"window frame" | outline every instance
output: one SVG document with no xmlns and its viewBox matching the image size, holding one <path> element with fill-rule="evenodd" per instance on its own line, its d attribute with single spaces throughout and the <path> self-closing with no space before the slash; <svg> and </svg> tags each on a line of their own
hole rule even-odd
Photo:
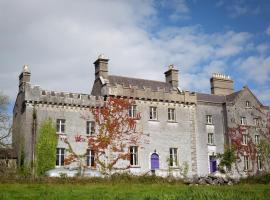
<svg viewBox="0 0 270 200">
<path fill-rule="evenodd" d="M 176 120 L 176 115 L 175 108 L 168 108 L 168 121 L 173 122 L 177 121 Z"/>
<path fill-rule="evenodd" d="M 129 151 L 130 149 L 130 165 L 131 167 L 138 166 L 138 146 L 130 146 Z"/>
<path fill-rule="evenodd" d="M 128 112 L 128 116 L 132 118 L 136 118 L 137 114 L 137 105 L 131 105 L 129 108 Z"/>
<path fill-rule="evenodd" d="M 158 114 L 157 107 L 155 106 L 150 106 L 149 119 L 152 120 L 158 120 Z"/>
<path fill-rule="evenodd" d="M 60 148 L 56 148 L 56 162 L 55 166 L 57 167 L 61 167 L 65 165 L 64 163 L 65 157 L 65 148 L 58 147 Z"/>
<path fill-rule="evenodd" d="M 242 116 L 241 115 L 240 124 L 243 125 L 247 125 L 246 117 Z"/>
<path fill-rule="evenodd" d="M 248 133 L 246 131 L 242 133 L 242 145 L 247 145 L 248 143 Z"/>
<path fill-rule="evenodd" d="M 260 142 L 260 135 L 259 134 L 255 134 L 254 139 L 255 144 L 258 145 Z"/>
<path fill-rule="evenodd" d="M 169 147 L 169 166 L 172 167 L 178 167 L 178 148 L 171 147 L 170 149 Z"/>
<path fill-rule="evenodd" d="M 262 165 L 263 166 L 262 160 L 260 155 L 257 155 L 256 158 L 257 170 L 262 171 L 260 170 L 264 170 L 263 169 Z"/>
<path fill-rule="evenodd" d="M 95 121 L 86 121 L 86 135 L 94 135 L 95 133 Z"/>
<path fill-rule="evenodd" d="M 86 158 L 86 166 L 89 167 L 94 167 L 95 165 L 95 154 L 94 150 L 90 149 L 87 149 Z"/>
<path fill-rule="evenodd" d="M 210 132 L 208 133 L 208 143 L 209 145 L 214 145 L 214 133 Z M 210 135 L 211 137 L 209 137 Z M 209 140 L 209 139 L 211 139 Z M 210 140 L 211 140 L 211 141 Z"/>
<path fill-rule="evenodd" d="M 66 120 L 64 119 L 57 119 L 56 122 L 56 127 L 57 133 L 62 134 L 66 133 L 65 132 L 66 124 Z"/>
<path fill-rule="evenodd" d="M 213 116 L 211 115 L 206 115 L 206 124 L 212 125 L 213 123 Z"/>
<path fill-rule="evenodd" d="M 250 166 L 249 156 L 248 155 L 244 155 L 244 160 L 243 158 L 244 164 L 244 171 L 248 171 Z"/>
</svg>

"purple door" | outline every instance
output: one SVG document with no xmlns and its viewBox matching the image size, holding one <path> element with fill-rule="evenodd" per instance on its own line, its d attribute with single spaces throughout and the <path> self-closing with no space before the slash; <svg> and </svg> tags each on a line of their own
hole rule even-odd
<svg viewBox="0 0 270 200">
<path fill-rule="evenodd" d="M 217 162 L 214 156 L 210 156 L 209 161 L 210 159 L 210 173 L 216 172 L 217 170 Z"/>
<path fill-rule="evenodd" d="M 155 153 L 154 152 L 151 156 L 151 170 L 159 169 L 159 155 Z"/>
</svg>

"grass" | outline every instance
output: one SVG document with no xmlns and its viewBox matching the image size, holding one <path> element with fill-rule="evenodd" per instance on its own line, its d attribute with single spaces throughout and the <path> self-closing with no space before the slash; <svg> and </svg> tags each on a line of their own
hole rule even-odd
<svg viewBox="0 0 270 200">
<path fill-rule="evenodd" d="M 131 183 L 101 182 L 96 183 L 86 183 L 82 184 L 78 183 L 41 183 L 0 183 L 0 200 L 19 199 L 56 199 L 63 199 L 67 200 L 72 199 L 82 200 L 87 199 L 99 200 L 97 199 L 111 200 L 109 199 L 122 200 L 143 199 L 148 200 L 152 199 L 155 200 L 160 199 L 164 200 L 168 199 L 177 200 L 192 200 L 190 199 L 199 200 L 203 199 L 220 200 L 226 200 L 224 199 L 233 200 L 254 200 L 258 199 L 261 200 L 270 198 L 270 185 L 263 185 L 255 184 L 251 185 L 247 184 L 243 184 L 231 186 L 189 186 L 178 183 L 171 184 L 167 183 Z"/>
</svg>

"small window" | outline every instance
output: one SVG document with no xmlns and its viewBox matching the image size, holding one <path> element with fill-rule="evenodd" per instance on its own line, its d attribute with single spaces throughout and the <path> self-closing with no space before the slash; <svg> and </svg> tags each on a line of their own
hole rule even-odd
<svg viewBox="0 0 270 200">
<path fill-rule="evenodd" d="M 170 154 L 169 159 L 169 163 L 170 167 L 174 167 L 178 166 L 177 152 L 177 148 L 170 148 L 169 151 Z"/>
<path fill-rule="evenodd" d="M 214 143 L 214 134 L 212 133 L 208 133 L 208 144 L 209 144 L 213 145 Z"/>
<path fill-rule="evenodd" d="M 175 109 L 173 108 L 168 108 L 168 121 L 175 121 L 176 120 L 175 113 Z"/>
<path fill-rule="evenodd" d="M 259 154 L 256 158 L 257 168 L 258 170 L 262 170 L 262 160 L 260 155 Z"/>
<path fill-rule="evenodd" d="M 56 166 L 64 166 L 65 153 L 65 149 L 63 148 L 57 148 L 56 151 Z"/>
<path fill-rule="evenodd" d="M 130 165 L 133 166 L 137 166 L 138 164 L 138 147 L 136 146 L 131 146 L 130 149 Z"/>
<path fill-rule="evenodd" d="M 130 106 L 128 113 L 129 113 L 129 117 L 134 118 L 136 118 L 137 110 L 137 106 L 135 105 L 131 105 L 133 106 Z"/>
<path fill-rule="evenodd" d="M 246 125 L 247 124 L 246 121 L 246 117 L 241 117 L 241 122 L 240 120 L 241 125 Z"/>
<path fill-rule="evenodd" d="M 88 149 L 87 148 L 86 161 L 86 165 L 89 167 L 94 167 L 95 166 L 95 162 L 94 164 L 95 160 L 95 155 L 94 150 Z"/>
<path fill-rule="evenodd" d="M 258 118 L 254 118 L 254 124 L 255 126 L 259 126 L 259 119 Z"/>
<path fill-rule="evenodd" d="M 248 135 L 245 131 L 242 135 L 242 143 L 243 145 L 247 145 L 248 143 Z"/>
<path fill-rule="evenodd" d="M 93 121 L 87 121 L 86 124 L 86 134 L 89 135 L 93 135 L 95 132 L 95 122 Z"/>
<path fill-rule="evenodd" d="M 258 145 L 260 141 L 260 135 L 255 135 L 255 144 Z"/>
<path fill-rule="evenodd" d="M 65 133 L 65 119 L 57 119 L 57 128 L 56 126 L 57 130 L 57 133 Z"/>
<path fill-rule="evenodd" d="M 248 156 L 244 156 L 244 169 L 245 171 L 249 170 L 249 157 Z"/>
<path fill-rule="evenodd" d="M 209 124 L 213 124 L 213 122 L 212 115 L 206 115 L 206 123 Z"/>
<path fill-rule="evenodd" d="M 157 107 L 150 107 L 150 120 L 157 120 Z"/>
<path fill-rule="evenodd" d="M 250 106 L 250 102 L 248 101 L 246 101 L 246 107 L 249 108 Z"/>
</svg>

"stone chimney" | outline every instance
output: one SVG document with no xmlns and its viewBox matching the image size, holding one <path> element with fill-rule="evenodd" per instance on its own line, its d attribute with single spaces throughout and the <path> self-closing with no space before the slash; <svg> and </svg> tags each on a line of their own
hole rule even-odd
<svg viewBox="0 0 270 200">
<path fill-rule="evenodd" d="M 23 67 L 23 71 L 21 73 L 19 77 L 19 91 L 24 91 L 25 85 L 25 84 L 30 82 L 30 80 L 31 74 L 27 65 L 24 65 Z"/>
<path fill-rule="evenodd" d="M 234 92 L 233 84 L 233 80 L 228 76 L 222 74 L 216 73 L 214 73 L 211 78 L 210 80 L 211 88 L 211 94 L 218 95 L 228 95 Z"/>
<path fill-rule="evenodd" d="M 95 79 L 99 78 L 100 77 L 105 78 L 103 79 L 108 79 L 108 63 L 109 59 L 105 58 L 106 57 L 102 54 L 100 55 L 99 55 L 97 60 L 94 62 L 95 68 Z"/>
<path fill-rule="evenodd" d="M 175 88 L 177 88 L 179 86 L 178 83 L 178 72 L 180 72 L 176 69 L 175 69 L 174 65 L 169 65 L 168 69 L 169 67 L 168 71 L 165 72 L 164 75 L 165 73 L 166 83 L 172 84 L 171 85 Z"/>
</svg>

